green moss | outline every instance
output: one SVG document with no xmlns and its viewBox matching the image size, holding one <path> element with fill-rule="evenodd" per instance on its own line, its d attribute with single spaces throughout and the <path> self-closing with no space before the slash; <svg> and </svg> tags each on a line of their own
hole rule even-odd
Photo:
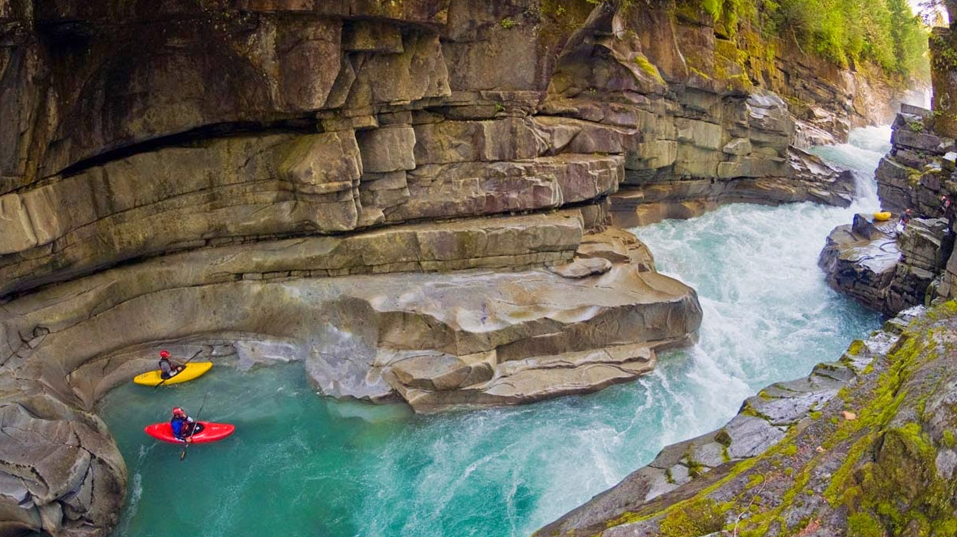
<svg viewBox="0 0 957 537">
<path fill-rule="evenodd" d="M 936 449 L 919 424 L 911 422 L 898 427 L 888 428 L 907 396 L 907 391 L 902 388 L 914 369 L 927 362 L 936 360 L 938 355 L 935 349 L 938 328 L 924 329 L 920 326 L 912 326 L 903 334 L 888 357 L 891 367 L 880 377 L 872 398 L 862 410 L 857 421 L 849 422 L 838 431 L 838 436 L 849 436 L 861 430 L 866 430 L 849 451 L 844 464 L 835 473 L 824 497 L 833 505 L 845 505 L 857 533 L 849 531 L 849 535 L 898 535 L 918 529 L 917 535 L 929 535 L 932 528 L 957 528 L 957 520 L 950 500 L 957 491 L 957 484 L 940 479 L 935 470 Z M 943 308 L 935 311 L 935 318 L 946 318 L 949 312 Z M 924 388 L 932 392 L 941 387 L 938 383 Z M 946 535 L 937 529 L 935 535 Z"/>
<path fill-rule="evenodd" d="M 865 342 L 861 340 L 854 340 L 847 349 L 846 354 L 853 356 L 858 356 L 865 347 Z"/>
<path fill-rule="evenodd" d="M 705 467 L 701 464 L 696 461 L 688 459 L 687 464 L 689 471 L 689 475 L 694 478 L 701 476 L 705 471 Z"/>
<path fill-rule="evenodd" d="M 818 495 L 838 512 L 848 515 L 848 535 L 876 535 L 957 536 L 957 483 L 940 479 L 936 472 L 936 448 L 919 423 L 900 423 L 900 418 L 913 415 L 900 410 L 905 403 L 912 409 L 917 402 L 909 393 L 914 370 L 948 353 L 944 322 L 957 317 L 957 304 L 949 303 L 907 328 L 887 356 L 874 360 L 878 366 L 863 381 L 844 391 L 834 402 L 843 403 L 859 415 L 856 420 L 804 421 L 805 427 L 792 427 L 781 441 L 760 456 L 733 465 L 726 475 L 700 490 L 693 497 L 658 511 L 653 504 L 609 522 L 609 526 L 649 519 L 668 520 L 670 534 L 700 535 L 683 512 L 693 507 L 700 514 L 703 506 L 712 505 L 704 513 L 748 512 L 751 516 L 735 524 L 737 535 L 758 537 L 770 532 L 788 536 L 808 524 L 809 519 L 795 523 L 787 518 L 787 514 L 804 505 L 816 505 L 808 497 Z M 757 509 L 755 489 L 769 479 L 779 486 L 784 475 L 790 479 L 790 487 Z M 794 442 L 806 427 L 814 427 L 823 451 L 821 455 L 801 451 Z M 829 483 L 821 483 L 818 458 L 832 457 L 835 452 L 841 454 L 842 464 L 831 474 Z M 730 503 L 717 505 L 705 503 L 719 488 L 724 492 L 737 489 L 737 495 Z M 945 383 L 923 382 L 918 389 L 922 397 L 941 392 Z M 940 442 L 946 445 L 957 443 L 954 433 L 950 432 Z M 745 484 L 725 488 L 732 479 Z M 759 415 L 749 404 L 743 412 Z M 694 520 L 711 519 L 695 515 Z"/>
<path fill-rule="evenodd" d="M 748 93 L 752 92 L 754 89 L 754 85 L 750 78 L 747 74 L 740 74 L 727 77 L 727 86 L 729 90 L 739 90 Z"/>
<path fill-rule="evenodd" d="M 693 67 L 689 66 L 690 71 L 694 74 L 704 79 L 709 80 L 711 79 L 711 77 L 705 73 Z"/>
<path fill-rule="evenodd" d="M 570 35 L 584 24 L 594 7 L 598 4 L 597 0 L 541 0 L 538 6 L 538 14 L 541 25 L 538 37 L 539 46 L 560 49 Z"/>
<path fill-rule="evenodd" d="M 841 502 L 843 494 L 850 488 L 849 483 L 853 471 L 860 463 L 866 450 L 870 447 L 874 440 L 874 435 L 868 435 L 859 439 L 849 450 L 844 462 L 832 476 L 831 483 L 824 493 L 825 498 L 830 504 L 835 505 Z"/>
<path fill-rule="evenodd" d="M 704 10 L 716 20 L 720 17 L 723 8 L 724 0 L 702 0 L 702 6 Z"/>
<path fill-rule="evenodd" d="M 660 83 L 664 84 L 665 82 L 657 67 L 653 64 L 643 55 L 637 55 L 633 61 L 643 71 Z"/>
<path fill-rule="evenodd" d="M 659 532 L 660 537 L 695 537 L 714 533 L 721 530 L 725 524 L 724 510 L 712 500 L 708 499 L 695 502 L 688 505 L 683 509 L 673 511 L 661 521 Z"/>
<path fill-rule="evenodd" d="M 945 447 L 952 449 L 957 445 L 957 438 L 951 430 L 944 430 L 942 442 Z"/>
<path fill-rule="evenodd" d="M 506 17 L 507 18 L 503 18 L 500 22 L 500 25 L 506 30 L 511 28 L 517 25 L 515 21 L 510 18 Z"/>
<path fill-rule="evenodd" d="M 884 537 L 884 531 L 882 527 L 875 519 L 868 515 L 861 513 L 857 513 L 848 517 L 848 537 Z"/>
</svg>

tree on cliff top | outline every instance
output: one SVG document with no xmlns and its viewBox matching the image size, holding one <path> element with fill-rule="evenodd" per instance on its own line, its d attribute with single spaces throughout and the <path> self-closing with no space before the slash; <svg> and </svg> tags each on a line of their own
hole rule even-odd
<svg viewBox="0 0 957 537">
<path fill-rule="evenodd" d="M 929 78 L 927 51 L 928 30 L 921 18 L 913 13 L 907 0 L 697 0 L 704 10 L 726 25 L 736 27 L 743 22 L 760 31 L 766 36 L 793 37 L 805 51 L 822 57 L 844 66 L 863 61 L 874 62 L 890 76 Z"/>
</svg>

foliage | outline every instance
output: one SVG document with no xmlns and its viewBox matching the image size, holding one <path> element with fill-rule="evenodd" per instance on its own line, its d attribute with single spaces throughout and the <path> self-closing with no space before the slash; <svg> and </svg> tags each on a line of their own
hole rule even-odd
<svg viewBox="0 0 957 537">
<path fill-rule="evenodd" d="M 725 523 L 725 516 L 721 508 L 713 500 L 707 499 L 692 503 L 683 509 L 673 511 L 663 519 L 660 528 L 660 534 L 664 537 L 695 537 L 710 534 L 721 530 Z"/>
<path fill-rule="evenodd" d="M 742 24 L 747 24 L 768 38 L 773 37 L 796 41 L 803 51 L 817 55 L 844 66 L 861 61 L 874 62 L 890 75 L 928 77 L 927 43 L 929 32 L 922 19 L 913 13 L 907 0 L 683 0 L 696 5 L 712 17 L 732 37 Z"/>
</svg>

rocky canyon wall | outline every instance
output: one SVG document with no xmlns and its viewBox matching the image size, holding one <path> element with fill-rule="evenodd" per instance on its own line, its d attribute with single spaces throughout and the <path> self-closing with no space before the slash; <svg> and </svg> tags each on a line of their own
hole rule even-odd
<svg viewBox="0 0 957 537">
<path fill-rule="evenodd" d="M 35 530 L 58 536 L 107 535 L 125 496 L 125 465 L 93 405 L 110 388 L 149 368 L 160 346 L 247 365 L 272 359 L 301 360 L 317 388 L 326 395 L 376 401 L 404 401 L 420 412 L 531 401 L 596 389 L 649 372 L 658 350 L 690 341 L 702 314 L 693 289 L 656 272 L 650 252 L 629 233 L 608 226 L 613 216 L 622 225 L 690 214 L 729 201 L 849 203 L 853 183 L 795 147 L 863 122 L 879 121 L 883 112 L 856 97 L 873 93 L 876 103 L 890 99 L 889 88 L 798 54 L 747 54 L 695 5 L 540 1 L 376 0 L 0 1 L 0 409 L 5 437 L 0 443 L 0 536 Z"/>
<path fill-rule="evenodd" d="M 957 296 L 957 257 L 954 253 L 957 219 L 957 154 L 954 99 L 957 95 L 957 36 L 953 28 L 935 28 L 930 39 L 934 110 L 903 105 L 893 124 L 892 150 L 880 161 L 876 176 L 882 209 L 896 215 L 891 222 L 875 222 L 872 215 L 857 215 L 853 224 L 839 227 L 832 232 L 820 260 L 832 287 L 875 309 L 892 315 L 911 306 L 949 299 Z M 905 211 L 911 212 L 911 221 L 897 225 Z"/>
</svg>

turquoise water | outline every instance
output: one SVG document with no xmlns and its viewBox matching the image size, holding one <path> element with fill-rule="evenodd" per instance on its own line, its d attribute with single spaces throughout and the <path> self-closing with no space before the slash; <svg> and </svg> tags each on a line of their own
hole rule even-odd
<svg viewBox="0 0 957 537">
<path fill-rule="evenodd" d="M 589 396 L 565 398 L 522 407 L 424 417 L 411 415 L 404 407 L 335 402 L 313 394 L 298 363 L 242 372 L 220 366 L 198 381 L 155 391 L 130 384 L 116 389 L 102 402 L 102 411 L 130 468 L 129 498 L 116 536 L 308 536 L 509 537 L 526 535 L 612 485 L 653 458 L 662 446 L 709 431 L 729 420 L 744 399 L 768 383 L 806 375 L 817 362 L 836 359 L 851 341 L 878 326 L 878 318 L 828 289 L 815 262 L 831 227 L 849 222 L 854 209 L 872 210 L 876 201 L 862 183 L 863 200 L 852 210 L 801 204 L 775 208 L 741 205 L 726 207 L 694 220 L 664 223 L 635 230 L 652 248 L 661 271 L 681 278 L 698 289 L 705 315 L 698 346 L 662 355 L 657 371 L 633 383 L 617 386 Z M 192 446 L 182 463 L 178 446 L 158 443 L 142 434 L 143 425 L 165 419 L 174 403 L 196 414 L 206 393 L 210 394 L 200 418 L 237 424 L 237 434 L 221 443 Z M 827 157 L 845 162 L 867 156 L 861 147 L 879 143 L 884 131 L 864 132 L 850 145 Z M 876 166 L 875 151 L 853 166 Z"/>
</svg>

